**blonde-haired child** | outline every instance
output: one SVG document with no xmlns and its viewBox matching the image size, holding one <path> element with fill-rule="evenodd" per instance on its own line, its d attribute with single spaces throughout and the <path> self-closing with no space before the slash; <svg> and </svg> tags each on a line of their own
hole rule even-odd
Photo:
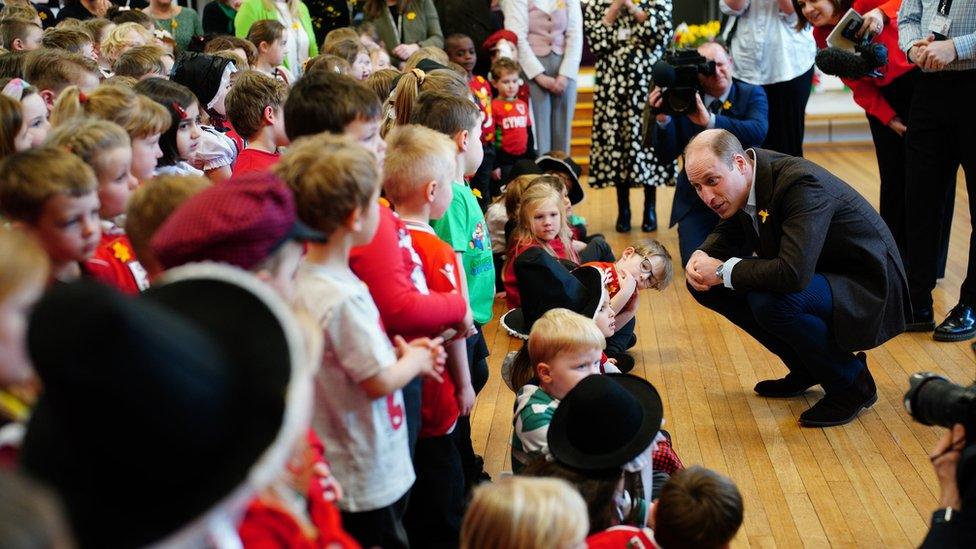
<svg viewBox="0 0 976 549">
<path fill-rule="evenodd" d="M 465 334 L 458 334 L 444 345 L 448 355 L 448 371 L 441 383 L 428 379 L 424 381 L 421 403 L 421 426 L 414 456 L 414 465 L 417 478 L 411 492 L 411 500 L 404 521 L 411 543 L 421 547 L 456 543 L 462 516 L 465 480 L 461 470 L 461 459 L 451 435 L 460 416 L 469 416 L 475 400 L 475 392 L 471 382 Z M 452 181 L 456 174 L 456 145 L 445 135 L 417 124 L 396 127 L 387 137 L 387 154 L 383 172 L 385 196 L 392 202 L 409 231 L 414 249 L 420 258 L 429 291 L 463 293 L 462 270 L 452 247 L 440 239 L 430 225 L 431 218 L 441 218 L 453 201 Z"/>
<path fill-rule="evenodd" d="M 587 506 L 580 494 L 573 486 L 561 479 L 534 478 L 517 476 L 505 478 L 491 484 L 485 484 L 477 488 L 465 515 L 461 531 L 461 549 L 492 549 L 502 547 L 525 549 L 575 549 L 584 546 L 589 526 Z"/>
<path fill-rule="evenodd" d="M 599 374 L 605 340 L 603 334 L 595 321 L 566 309 L 556 308 L 548 311 L 533 324 L 527 346 L 530 359 L 537 383 L 528 382 L 517 389 L 514 428 L 511 445 L 513 470 L 516 474 L 537 457 L 548 455 L 547 433 L 553 413 L 562 398 L 581 380 L 587 376 Z M 513 384 L 517 374 L 513 370 Z"/>
<path fill-rule="evenodd" d="M 529 248 L 540 247 L 554 257 L 579 263 L 579 257 L 573 245 L 571 232 L 566 221 L 564 202 L 560 192 L 550 185 L 530 185 L 522 195 L 517 214 L 517 223 L 510 239 L 508 253 L 502 277 L 506 293 L 506 300 L 510 308 L 520 307 L 521 301 L 514 269 L 514 263 L 520 254 Z"/>
<path fill-rule="evenodd" d="M 155 39 L 152 33 L 139 23 L 130 22 L 120 24 L 111 29 L 105 36 L 100 45 L 100 54 L 99 62 L 102 67 L 110 70 L 121 54 L 134 47 L 155 44 Z"/>
<path fill-rule="evenodd" d="M 91 257 L 98 245 L 101 235 L 97 190 L 98 184 L 92 169 L 76 156 L 54 147 L 41 147 L 17 153 L 4 159 L 0 166 L 0 215 L 35 236 L 47 254 L 51 263 L 51 277 L 64 283 L 81 277 L 81 263 Z"/>
<path fill-rule="evenodd" d="M 381 70 L 392 69 L 391 59 L 385 49 L 376 45 L 367 45 L 372 71 L 373 74 Z"/>
<path fill-rule="evenodd" d="M 77 119 L 56 128 L 49 137 L 49 144 L 71 152 L 91 166 L 98 181 L 99 215 L 102 221 L 102 235 L 100 243 L 92 258 L 84 262 L 84 270 L 90 276 L 129 293 L 136 293 L 149 287 L 148 275 L 136 258 L 124 231 L 115 220 L 125 212 L 130 195 L 139 182 L 131 173 L 132 151 L 128 134 L 117 124 L 105 120 L 87 119 Z"/>
<path fill-rule="evenodd" d="M 64 90 L 56 102 L 51 115 L 52 122 L 57 126 L 70 120 L 85 117 L 93 117 L 114 122 L 123 128 L 129 135 L 132 151 L 131 173 L 141 182 L 148 182 L 152 177 L 157 165 L 157 161 L 163 154 L 159 144 L 161 135 L 169 129 L 171 124 L 170 115 L 166 108 L 146 96 L 135 93 L 132 89 L 119 85 L 103 84 L 87 95 L 82 94 L 79 88 L 72 86 Z"/>
</svg>

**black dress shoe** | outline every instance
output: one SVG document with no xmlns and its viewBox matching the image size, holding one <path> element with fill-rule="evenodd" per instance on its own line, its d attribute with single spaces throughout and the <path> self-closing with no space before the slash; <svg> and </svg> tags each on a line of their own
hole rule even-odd
<svg viewBox="0 0 976 549">
<path fill-rule="evenodd" d="M 631 214 L 629 208 L 619 210 L 618 218 L 617 219 L 615 228 L 617 232 L 622 233 L 626 233 L 631 231 Z"/>
<path fill-rule="evenodd" d="M 958 303 L 950 312 L 946 318 L 934 331 L 933 338 L 937 341 L 946 341 L 946 342 L 967 340 L 976 336 L 976 312 L 972 306 L 961 303 Z"/>
<path fill-rule="evenodd" d="M 817 383 L 791 373 L 781 379 L 761 381 L 755 385 L 754 391 L 761 396 L 771 398 L 787 398 L 797 396 L 802 394 Z"/>
<path fill-rule="evenodd" d="M 932 307 L 928 308 L 916 309 L 913 313 L 912 317 L 906 324 L 905 332 L 923 332 L 932 331 L 935 327 Z"/>
<path fill-rule="evenodd" d="M 877 401 L 877 392 L 876 385 L 869 370 L 865 366 L 861 371 L 852 385 L 845 389 L 828 393 L 812 407 L 801 414 L 799 418 L 799 424 L 804 427 L 824 427 L 842 425 L 848 423 L 857 417 L 861 410 L 869 408 Z M 859 359 L 863 357 L 863 353 L 859 353 Z"/>
</svg>

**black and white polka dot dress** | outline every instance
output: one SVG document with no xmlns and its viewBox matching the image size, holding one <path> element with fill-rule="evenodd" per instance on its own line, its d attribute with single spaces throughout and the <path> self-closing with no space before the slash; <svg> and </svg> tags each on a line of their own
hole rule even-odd
<svg viewBox="0 0 976 549">
<path fill-rule="evenodd" d="M 658 186 L 672 183 L 675 173 L 675 163 L 662 164 L 655 159 L 653 149 L 642 145 L 643 124 L 641 116 L 649 94 L 652 67 L 664 54 L 673 36 L 671 0 L 634 0 L 635 4 L 649 16 L 644 23 L 638 23 L 624 6 L 620 10 L 614 25 L 606 26 L 602 20 L 613 0 L 587 0 L 583 13 L 584 27 L 591 51 L 597 56 L 596 66 L 592 142 L 589 165 L 589 184 L 594 187 L 625 185 L 636 186 Z"/>
</svg>

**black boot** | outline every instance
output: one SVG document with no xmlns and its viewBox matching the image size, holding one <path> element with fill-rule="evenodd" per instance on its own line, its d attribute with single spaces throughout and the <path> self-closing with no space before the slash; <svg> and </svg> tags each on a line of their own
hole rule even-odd
<svg viewBox="0 0 976 549">
<path fill-rule="evenodd" d="M 617 184 L 615 188 L 617 198 L 618 216 L 616 224 L 616 231 L 622 233 L 630 232 L 631 228 L 631 215 L 629 201 L 629 195 L 630 187 L 624 184 Z"/>
<path fill-rule="evenodd" d="M 652 232 L 656 231 L 658 227 L 655 209 L 656 203 L 656 187 L 645 185 L 643 189 L 644 191 L 644 207 L 641 227 L 643 232 Z"/>
</svg>

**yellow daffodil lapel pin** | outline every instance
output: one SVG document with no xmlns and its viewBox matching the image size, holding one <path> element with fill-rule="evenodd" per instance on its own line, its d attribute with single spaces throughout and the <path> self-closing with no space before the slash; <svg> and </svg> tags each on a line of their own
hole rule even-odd
<svg viewBox="0 0 976 549">
<path fill-rule="evenodd" d="M 765 210 L 759 210 L 758 215 L 761 219 L 761 223 L 765 223 L 769 215 L 769 212 L 764 209 Z"/>
</svg>

